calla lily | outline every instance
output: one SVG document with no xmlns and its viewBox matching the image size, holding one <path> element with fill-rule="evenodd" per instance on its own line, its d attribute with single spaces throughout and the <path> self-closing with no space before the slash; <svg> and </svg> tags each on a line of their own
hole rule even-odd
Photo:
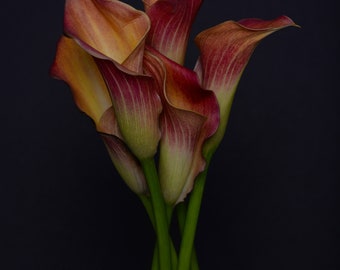
<svg viewBox="0 0 340 270">
<path fill-rule="evenodd" d="M 119 1 L 95 0 L 66 0 L 64 32 L 71 37 L 90 55 L 94 58 L 107 86 L 120 130 L 125 142 L 138 159 L 150 158 L 155 154 L 160 136 L 158 121 L 162 106 L 156 91 L 152 91 L 154 80 L 142 74 L 143 51 L 146 35 L 150 27 L 150 23 L 146 14 L 133 8 L 126 4 Z"/>
<path fill-rule="evenodd" d="M 66 37 L 62 37 L 59 42 L 55 61 L 51 68 L 51 74 L 55 77 L 63 80 L 69 84 L 72 90 L 75 101 L 80 109 L 93 119 L 97 129 L 102 135 L 104 142 L 108 149 L 113 162 L 119 173 L 130 188 L 137 194 L 147 194 L 147 187 L 142 170 L 136 158 L 130 152 L 123 141 L 118 126 L 112 105 L 110 96 L 101 74 L 92 56 L 87 53 L 73 40 Z"/>
<path fill-rule="evenodd" d="M 182 200 L 191 189 L 196 175 L 205 168 L 201 152 L 203 141 L 217 130 L 219 115 L 218 104 L 213 93 L 200 88 L 196 74 L 176 64 L 152 48 L 144 51 L 145 31 L 149 29 L 147 16 L 118 1 L 91 1 L 67 0 L 65 12 L 65 32 L 70 38 L 63 37 L 60 42 L 55 64 L 52 73 L 65 81 L 71 86 L 78 106 L 94 120 L 98 131 L 108 134 L 103 137 L 113 161 L 125 180 L 134 191 L 145 190 L 145 183 L 142 179 L 137 159 L 141 160 L 155 154 L 161 131 L 162 135 L 159 171 L 162 190 L 167 202 L 172 204 Z M 143 18 L 146 25 L 135 30 L 136 34 L 131 33 L 131 26 L 125 36 L 135 36 L 131 40 L 124 38 L 126 23 L 135 24 L 136 17 L 139 23 Z M 93 102 L 104 107 L 94 114 Z M 117 13 L 132 15 L 121 21 Z M 149 9 L 156 11 L 158 6 L 164 7 L 158 3 Z M 189 29 L 180 40 L 186 41 Z M 178 155 L 177 162 L 173 162 L 173 155 Z M 126 166 L 116 160 L 126 160 Z M 124 168 L 133 173 L 125 175 Z M 183 56 L 185 45 L 182 41 L 182 54 Z M 72 49 L 63 44 L 72 44 Z M 173 37 L 178 40 L 180 34 Z M 86 76 L 90 72 L 96 75 Z M 109 17 L 106 12 L 113 12 Z M 162 117 L 158 118 L 163 108 Z M 116 44 L 111 47 L 107 47 L 112 43 Z M 152 34 L 156 35 L 159 28 Z M 171 37 L 171 31 L 167 32 Z M 101 103 L 102 98 L 105 102 Z"/>
<path fill-rule="evenodd" d="M 197 36 L 196 41 L 201 53 L 194 72 L 182 66 L 191 26 L 202 1 L 198 0 L 144 0 L 145 12 L 139 11 L 122 2 L 114 0 L 66 0 L 64 29 L 67 36 L 61 39 L 52 73 L 69 84 L 73 92 L 78 107 L 93 119 L 99 132 L 104 133 L 103 137 L 113 161 L 118 170 L 130 187 L 139 194 L 148 192 L 139 162 L 155 155 L 159 145 L 159 174 L 163 195 L 167 203 L 175 204 L 183 200 L 192 188 L 195 178 L 205 167 L 206 162 L 204 158 L 215 149 L 221 140 L 225 130 L 234 93 L 240 77 L 254 49 L 261 39 L 277 30 L 295 24 L 287 17 L 281 17 L 271 21 L 249 19 L 238 22 L 229 21 L 204 31 Z"/>
<path fill-rule="evenodd" d="M 195 40 L 201 52 L 199 59 L 196 65 L 195 70 L 199 77 L 202 87 L 214 91 L 218 100 L 221 112 L 221 121 L 218 130 L 206 145 L 205 152 L 213 152 L 223 137 L 227 124 L 234 95 L 240 78 L 255 48 L 262 39 L 280 29 L 290 26 L 297 26 L 291 19 L 285 16 L 281 16 L 273 20 L 249 19 L 245 19 L 238 22 L 228 21 L 206 30 L 200 33 Z"/>
<path fill-rule="evenodd" d="M 228 21 L 201 32 L 195 39 L 201 53 L 193 71 L 183 66 L 190 28 L 203 0 L 144 0 L 145 13 L 117 0 L 66 0 L 64 26 L 65 35 L 59 41 L 55 61 L 51 69 L 52 75 L 64 81 L 70 86 L 77 106 L 92 119 L 106 146 L 113 163 L 123 179 L 132 190 L 139 195 L 146 208 L 157 234 L 154 262 L 152 269 L 168 270 L 172 269 L 187 270 L 195 259 L 192 253 L 195 231 L 207 170 L 212 155 L 221 141 L 226 128 L 233 99 L 238 82 L 255 48 L 262 39 L 278 30 L 296 24 L 285 15 L 273 20 L 247 19 L 238 22 Z M 183 223 L 181 245 L 179 251 L 178 265 L 169 234 L 169 209 L 183 201 L 194 187 L 188 208 L 179 215 L 179 223 Z M 157 154 L 158 168 L 154 165 Z"/>
<path fill-rule="evenodd" d="M 142 160 L 155 155 L 160 137 L 159 122 L 159 118 L 162 108 L 159 96 L 155 90 L 159 86 L 156 80 L 152 77 L 134 73 L 108 60 L 96 59 L 97 64 L 103 75 L 112 98 L 113 106 L 119 127 L 124 140 L 138 159 Z"/>
<path fill-rule="evenodd" d="M 150 60 L 145 67 L 154 74 L 163 70 L 164 73 L 159 76 L 165 84 L 159 88 L 159 94 L 162 99 L 163 111 L 161 122 L 162 137 L 160 145 L 160 157 L 159 168 L 160 180 L 164 197 L 167 203 L 174 204 L 184 200 L 186 196 L 191 190 L 193 186 L 195 177 L 205 168 L 205 161 L 202 155 L 202 147 L 205 140 L 216 132 L 219 122 L 219 107 L 215 96 L 213 92 L 202 89 L 199 83 L 197 75 L 193 72 L 176 63 L 155 51 L 146 53 L 151 55 Z"/>
</svg>

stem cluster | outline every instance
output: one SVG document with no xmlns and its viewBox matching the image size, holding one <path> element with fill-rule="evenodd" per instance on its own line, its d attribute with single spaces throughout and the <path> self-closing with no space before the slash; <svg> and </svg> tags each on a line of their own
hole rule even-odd
<svg viewBox="0 0 340 270">
<path fill-rule="evenodd" d="M 199 267 L 194 246 L 194 242 L 196 230 L 204 188 L 207 170 L 198 175 L 193 190 L 190 195 L 190 199 L 186 202 L 180 203 L 176 207 L 166 204 L 163 197 L 159 181 L 157 170 L 153 158 L 140 161 L 149 187 L 150 196 L 140 196 L 156 233 L 157 240 L 155 246 L 151 270 L 199 270 Z M 180 246 L 176 248 L 170 236 L 170 227 L 173 210 L 177 211 L 177 217 L 181 239 Z"/>
</svg>

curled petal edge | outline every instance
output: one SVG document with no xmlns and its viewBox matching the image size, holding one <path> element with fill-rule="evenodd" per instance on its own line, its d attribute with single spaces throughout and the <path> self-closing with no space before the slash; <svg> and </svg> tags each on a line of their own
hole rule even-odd
<svg viewBox="0 0 340 270">
<path fill-rule="evenodd" d="M 95 57 L 99 57 L 96 52 L 109 58 L 120 64 L 124 65 L 131 70 L 138 72 L 142 69 L 143 53 L 145 39 L 150 28 L 150 23 L 149 19 L 145 13 L 137 10 L 127 4 L 120 1 L 112 0 L 66 0 L 64 22 L 64 30 L 66 34 L 74 39 L 86 50 L 92 51 L 92 53 Z"/>
</svg>

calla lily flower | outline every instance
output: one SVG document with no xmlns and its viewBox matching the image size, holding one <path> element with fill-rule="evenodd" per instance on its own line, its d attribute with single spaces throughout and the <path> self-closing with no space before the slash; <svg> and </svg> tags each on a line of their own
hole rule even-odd
<svg viewBox="0 0 340 270">
<path fill-rule="evenodd" d="M 226 128 L 233 99 L 240 78 L 254 50 L 262 39 L 278 30 L 282 29 L 289 26 L 297 26 L 291 19 L 285 16 L 281 16 L 273 20 L 245 19 L 237 22 L 233 21 L 228 21 L 206 30 L 202 32 L 196 37 L 195 41 L 201 52 L 200 56 L 194 69 L 200 78 L 201 87 L 214 91 L 218 100 L 221 112 L 221 121 L 218 130 L 206 145 L 206 152 L 213 152 L 216 148 L 222 139 Z"/>
<path fill-rule="evenodd" d="M 66 0 L 64 26 L 65 35 L 59 42 L 56 58 L 51 71 L 54 76 L 67 82 L 72 90 L 77 106 L 93 120 L 107 147 L 114 164 L 124 180 L 133 191 L 139 194 L 147 194 L 148 190 L 141 167 L 139 162 L 154 156 L 159 149 L 159 164 L 158 171 L 163 195 L 166 202 L 173 205 L 183 200 L 192 189 L 196 176 L 205 169 L 207 153 L 213 152 L 221 140 L 226 126 L 233 97 L 240 77 L 254 49 L 261 39 L 277 30 L 295 24 L 287 17 L 280 17 L 271 21 L 249 19 L 238 22 L 229 21 L 204 31 L 197 36 L 196 41 L 201 53 L 194 71 L 182 67 L 191 26 L 202 1 L 198 0 L 144 0 L 145 12 L 139 11 L 120 1 L 114 0 Z"/>
<path fill-rule="evenodd" d="M 147 187 L 142 170 L 136 158 L 132 155 L 122 139 L 118 126 L 113 108 L 111 99 L 105 83 L 99 70 L 92 56 L 85 51 L 72 39 L 66 37 L 62 37 L 59 42 L 55 61 L 51 68 L 51 74 L 55 77 L 63 80 L 70 85 L 76 103 L 80 109 L 93 119 L 97 129 L 101 134 L 114 164 L 120 174 L 130 188 L 137 194 L 147 194 Z"/>
<path fill-rule="evenodd" d="M 187 69 L 155 51 L 153 51 L 153 55 L 154 63 L 145 66 L 149 69 L 165 70 L 162 77 L 165 85 L 160 90 L 159 94 L 162 99 L 163 109 L 161 121 L 162 138 L 160 144 L 160 151 L 159 172 L 161 185 L 166 202 L 173 204 L 183 201 L 187 193 L 191 191 L 196 177 L 205 167 L 205 161 L 202 155 L 202 147 L 205 140 L 214 134 L 218 127 L 219 121 L 219 107 L 215 96 L 213 92 L 201 88 L 196 73 Z"/>
</svg>

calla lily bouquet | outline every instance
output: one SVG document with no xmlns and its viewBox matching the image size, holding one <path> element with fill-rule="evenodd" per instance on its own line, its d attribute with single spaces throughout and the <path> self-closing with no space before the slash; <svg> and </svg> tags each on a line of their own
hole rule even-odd
<svg viewBox="0 0 340 270">
<path fill-rule="evenodd" d="M 257 19 L 245 19 L 237 22 L 227 21 L 200 33 L 195 40 L 200 52 L 196 66 L 191 70 L 183 66 L 190 30 L 202 0 L 144 0 L 145 11 L 140 11 L 123 2 L 116 0 L 66 0 L 64 19 L 64 34 L 58 44 L 55 60 L 51 68 L 51 75 L 64 81 L 70 86 L 77 106 L 92 119 L 106 146 L 113 163 L 122 178 L 130 189 L 139 196 L 144 205 L 157 237 L 152 263 L 152 269 L 169 270 L 180 270 L 199 269 L 194 246 L 194 240 L 202 196 L 209 163 L 225 132 L 234 94 L 241 75 L 254 49 L 263 38 L 282 28 L 296 25 L 285 15 L 269 21 Z M 179 246 L 174 245 L 169 231 L 170 223 L 175 210 L 181 234 L 181 242 Z"/>
</svg>

